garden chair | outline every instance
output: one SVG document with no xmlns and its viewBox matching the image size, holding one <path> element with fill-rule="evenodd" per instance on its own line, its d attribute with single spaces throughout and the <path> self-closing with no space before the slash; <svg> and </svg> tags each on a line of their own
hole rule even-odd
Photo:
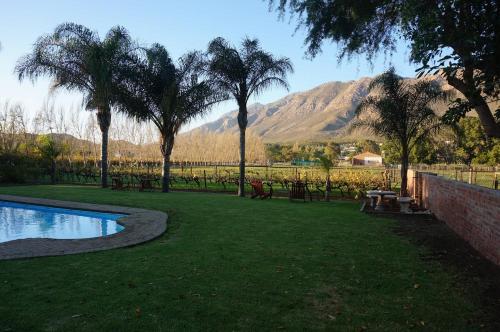
<svg viewBox="0 0 500 332">
<path fill-rule="evenodd" d="M 300 199 L 304 201 L 305 203 L 306 199 L 306 191 L 307 191 L 309 195 L 310 201 L 312 201 L 312 196 L 306 183 L 303 182 L 299 180 L 291 182 L 291 186 L 289 190 L 289 199 L 291 200 Z"/>
<path fill-rule="evenodd" d="M 267 193 L 264 191 L 263 182 L 259 180 L 254 180 L 250 182 L 250 183 L 252 187 L 252 193 L 253 191 L 251 198 L 253 199 L 257 197 L 259 197 L 262 199 L 268 198 L 272 198 L 273 191 L 272 186 L 273 185 L 269 185 L 271 190 Z"/>
</svg>

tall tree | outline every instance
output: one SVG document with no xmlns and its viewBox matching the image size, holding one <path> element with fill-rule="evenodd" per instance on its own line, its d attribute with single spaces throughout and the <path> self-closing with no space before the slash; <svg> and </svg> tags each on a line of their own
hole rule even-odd
<svg viewBox="0 0 500 332">
<path fill-rule="evenodd" d="M 223 39 L 219 37 L 210 42 L 208 47 L 209 65 L 209 73 L 220 91 L 230 94 L 236 101 L 239 107 L 238 116 L 238 122 L 240 133 L 240 151 L 238 195 L 244 198 L 245 170 L 245 133 L 248 122 L 247 104 L 251 95 L 258 95 L 273 86 L 280 86 L 288 89 L 287 74 L 293 72 L 293 67 L 290 60 L 285 57 L 277 58 L 262 49 L 257 39 L 244 38 L 239 50 Z"/>
<path fill-rule="evenodd" d="M 161 140 L 160 147 L 163 158 L 162 177 L 162 192 L 168 192 L 170 180 L 170 159 L 176 135 L 181 127 L 190 120 L 202 114 L 208 110 L 215 104 L 227 98 L 225 94 L 218 91 L 211 81 L 203 78 L 203 72 L 205 72 L 203 56 L 197 52 L 192 52 L 181 57 L 177 65 L 172 60 L 166 49 L 157 43 L 150 48 L 145 50 L 143 57 L 137 58 L 135 65 L 129 68 L 130 72 L 121 83 L 120 93 L 117 105 L 118 109 L 140 120 L 152 121 L 159 131 Z"/>
<path fill-rule="evenodd" d="M 456 121 L 472 109 L 476 110 L 487 136 L 500 138 L 500 110 L 495 111 L 496 119 L 488 102 L 497 101 L 500 96 L 500 45 L 499 41 L 500 27 L 500 3 L 496 0 L 394 0 L 360 1 L 332 0 L 269 0 L 272 7 L 277 3 L 278 10 L 283 14 L 287 11 L 297 14 L 299 18 L 299 24 L 307 29 L 306 43 L 308 47 L 308 53 L 313 57 L 320 52 L 324 40 L 333 41 L 340 45 L 340 58 L 363 53 L 371 61 L 380 51 L 393 52 L 398 39 L 403 38 L 409 41 L 411 48 L 410 59 L 414 62 L 422 65 L 417 71 L 419 75 L 431 73 L 443 75 L 451 85 L 465 96 L 466 100 L 456 99 L 449 111 L 447 119 Z"/>
<path fill-rule="evenodd" d="M 394 67 L 390 70 L 376 77 L 370 84 L 368 88 L 370 92 L 377 90 L 379 94 L 370 95 L 363 100 L 356 109 L 357 118 L 352 128 L 365 127 L 375 134 L 392 140 L 398 148 L 401 165 L 401 196 L 407 196 L 407 175 L 410 153 L 414 147 L 439 128 L 440 121 L 430 106 L 439 101 L 447 100 L 448 96 L 439 86 L 436 82 L 427 80 L 419 80 L 414 83 L 407 81 L 395 74 Z M 369 113 L 368 117 L 360 119 L 360 114 Z"/>
<path fill-rule="evenodd" d="M 58 26 L 52 34 L 43 36 L 36 41 L 32 52 L 19 60 L 15 69 L 20 80 L 27 78 L 34 80 L 43 76 L 48 76 L 52 78 L 52 89 L 62 88 L 83 93 L 85 107 L 89 110 L 96 110 L 98 123 L 102 133 L 101 148 L 101 181 L 102 187 L 107 187 L 108 152 L 108 133 L 111 121 L 111 109 L 116 101 L 116 83 L 119 79 L 121 69 L 127 66 L 135 47 L 127 31 L 119 26 L 112 28 L 102 41 L 97 33 L 83 26 L 72 23 L 65 23 Z"/>
</svg>

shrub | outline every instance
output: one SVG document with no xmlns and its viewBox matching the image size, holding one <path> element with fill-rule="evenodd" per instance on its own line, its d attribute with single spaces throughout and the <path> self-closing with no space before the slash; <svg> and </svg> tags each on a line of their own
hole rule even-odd
<svg viewBox="0 0 500 332">
<path fill-rule="evenodd" d="M 23 183 L 37 181 L 43 174 L 43 167 L 42 162 L 38 157 L 22 155 L 15 153 L 2 153 L 0 156 L 0 183 Z"/>
</svg>

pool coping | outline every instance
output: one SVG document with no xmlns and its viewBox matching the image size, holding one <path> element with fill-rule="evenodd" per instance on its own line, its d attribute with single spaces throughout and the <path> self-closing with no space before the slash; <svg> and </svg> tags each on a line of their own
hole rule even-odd
<svg viewBox="0 0 500 332">
<path fill-rule="evenodd" d="M 0 200 L 18 203 L 32 204 L 53 207 L 113 213 L 126 214 L 116 222 L 125 227 L 121 232 L 102 237 L 82 239 L 63 239 L 35 238 L 21 239 L 0 243 L 0 260 L 49 256 L 55 256 L 100 251 L 136 245 L 157 238 L 166 231 L 168 215 L 163 212 L 152 210 L 119 206 L 86 203 L 20 196 L 1 194 Z"/>
</svg>

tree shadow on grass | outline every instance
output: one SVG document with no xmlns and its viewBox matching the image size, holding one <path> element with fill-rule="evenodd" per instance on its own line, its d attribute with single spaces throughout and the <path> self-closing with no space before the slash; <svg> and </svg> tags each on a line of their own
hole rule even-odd
<svg viewBox="0 0 500 332">
<path fill-rule="evenodd" d="M 430 215 L 394 215 L 390 217 L 398 220 L 393 232 L 407 239 L 412 243 L 427 249 L 420 257 L 425 261 L 437 261 L 452 275 L 468 297 L 481 308 L 484 316 L 479 318 L 484 326 L 485 330 L 500 331 L 500 267 L 485 258 L 454 232 L 443 222 Z"/>
</svg>

